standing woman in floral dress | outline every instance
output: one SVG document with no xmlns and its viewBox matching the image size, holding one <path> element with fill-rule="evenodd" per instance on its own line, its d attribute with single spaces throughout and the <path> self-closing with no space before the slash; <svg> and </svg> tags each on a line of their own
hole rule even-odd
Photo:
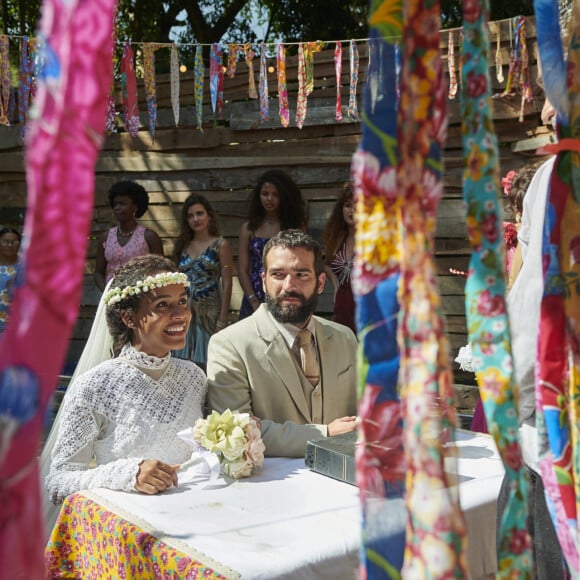
<svg viewBox="0 0 580 580">
<path fill-rule="evenodd" d="M 355 312 L 355 303 L 351 286 L 351 276 L 354 258 L 355 230 L 355 223 L 353 194 L 350 186 L 347 182 L 343 187 L 342 195 L 337 201 L 325 228 L 324 237 L 324 245 L 326 253 L 327 270 L 330 269 L 331 279 L 335 288 L 335 296 L 333 320 L 349 327 L 356 335 Z"/>
<path fill-rule="evenodd" d="M 111 208 L 118 225 L 105 232 L 97 244 L 96 262 L 94 278 L 99 289 L 104 290 L 106 284 L 113 276 L 116 270 L 132 258 L 146 254 L 156 254 L 163 255 L 162 243 L 157 233 L 139 224 L 136 219 L 143 216 L 148 209 L 149 197 L 145 189 L 140 185 L 131 181 L 121 181 L 112 186 L 108 195 Z"/>
<path fill-rule="evenodd" d="M 306 212 L 301 192 L 297 185 L 287 174 L 280 170 L 272 169 L 261 175 L 253 191 L 250 203 L 248 219 L 242 226 L 239 238 L 238 275 L 244 295 L 240 311 L 240 319 L 250 316 L 265 299 L 261 275 L 263 270 L 262 253 L 267 241 L 282 230 L 289 229 L 306 229 Z"/>
<path fill-rule="evenodd" d="M 181 230 L 174 247 L 172 258 L 182 272 L 188 276 L 192 302 L 193 320 L 189 330 L 184 348 L 173 354 L 178 357 L 193 361 L 205 370 L 207 359 L 207 348 L 210 336 L 225 327 L 228 323 L 232 289 L 232 267 L 233 261 L 231 248 L 229 242 L 219 235 L 215 212 L 204 196 L 195 194 L 188 197 L 183 206 L 181 222 Z"/>
<path fill-rule="evenodd" d="M 10 227 L 0 228 L 0 336 L 3 332 L 7 323 L 10 300 L 12 289 L 16 276 L 17 270 L 18 254 L 20 245 L 21 237 L 19 233 L 16 229 Z"/>
</svg>

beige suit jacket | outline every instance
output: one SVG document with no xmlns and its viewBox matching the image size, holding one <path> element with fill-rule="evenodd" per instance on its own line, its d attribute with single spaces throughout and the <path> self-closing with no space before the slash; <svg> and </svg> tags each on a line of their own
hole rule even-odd
<svg viewBox="0 0 580 580">
<path fill-rule="evenodd" d="M 212 336 L 208 348 L 207 380 L 209 409 L 222 412 L 229 407 L 232 411 L 249 412 L 261 420 L 262 435 L 267 456 L 304 457 L 306 442 L 326 436 L 326 425 L 338 418 L 356 414 L 356 338 L 348 327 L 314 316 L 316 337 L 320 359 L 323 415 L 321 424 L 314 424 L 301 383 L 300 372 L 282 335 L 271 319 L 266 305 L 262 305 L 253 315 Z"/>
</svg>

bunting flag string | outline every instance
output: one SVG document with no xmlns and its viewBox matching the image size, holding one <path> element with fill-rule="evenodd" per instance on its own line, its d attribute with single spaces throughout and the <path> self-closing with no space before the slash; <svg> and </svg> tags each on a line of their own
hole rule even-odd
<svg viewBox="0 0 580 580">
<path fill-rule="evenodd" d="M 21 129 L 22 136 L 24 136 L 27 122 L 30 104 L 34 98 L 35 88 L 35 84 L 33 77 L 34 60 L 33 55 L 36 49 L 36 39 L 29 39 L 25 35 L 21 42 L 21 51 L 19 75 L 18 98 L 18 118 Z"/>
<path fill-rule="evenodd" d="M 348 114 L 349 118 L 355 120 L 359 119 L 357 99 L 357 89 L 359 69 L 359 53 L 357 45 L 355 41 L 351 40 L 349 45 L 350 57 L 350 86 L 349 97 Z"/>
<path fill-rule="evenodd" d="M 557 1 L 536 0 L 538 45 L 547 96 L 557 112 L 557 132 L 560 142 L 551 148 L 557 153 L 549 184 L 548 199 L 544 221 L 542 260 L 544 267 L 544 293 L 541 301 L 536 392 L 536 423 L 538 434 L 539 464 L 546 493 L 553 508 L 551 514 L 563 553 L 573 578 L 580 577 L 578 518 L 580 467 L 578 463 L 580 405 L 578 394 L 580 382 L 580 236 L 577 231 L 580 220 L 580 83 L 580 45 L 577 41 L 580 35 L 580 9 L 576 3 L 572 20 L 576 27 L 570 31 L 570 42 L 567 64 L 562 49 Z"/>
<path fill-rule="evenodd" d="M 121 84 L 123 103 L 123 117 L 126 130 L 133 137 L 137 136 L 139 128 L 139 116 L 137 90 L 137 84 L 134 63 L 134 56 L 130 43 L 126 42 L 124 46 L 120 67 L 121 75 Z"/>
<path fill-rule="evenodd" d="M 448 37 L 448 59 L 449 83 L 449 87 L 448 98 L 451 100 L 455 100 L 457 93 L 457 82 L 456 67 L 454 34 L 453 31 L 450 31 Z"/>
<path fill-rule="evenodd" d="M 217 43 L 211 44 L 210 53 L 210 73 L 209 77 L 210 93 L 210 97 L 212 110 L 215 116 L 218 107 L 218 102 L 220 78 L 220 74 L 222 67 L 222 51 L 221 46 Z"/>
<path fill-rule="evenodd" d="M 149 130 L 152 140 L 154 140 L 157 117 L 157 102 L 155 78 L 155 51 L 159 48 L 159 44 L 153 43 L 148 43 L 143 46 L 143 70 L 144 82 L 149 122 Z"/>
<path fill-rule="evenodd" d="M 8 114 L 10 97 L 11 81 L 11 76 L 9 58 L 9 39 L 7 35 L 0 35 L 0 125 L 10 125 Z"/>
<path fill-rule="evenodd" d="M 266 46 L 263 42 L 260 47 L 261 50 L 260 59 L 259 88 L 259 95 L 260 117 L 262 124 L 269 121 L 268 87 L 268 79 Z"/>
<path fill-rule="evenodd" d="M 170 59 L 170 77 L 171 101 L 175 124 L 176 128 L 179 124 L 180 110 L 180 93 L 179 60 L 177 48 L 174 44 L 171 48 Z"/>
<path fill-rule="evenodd" d="M 298 76 L 298 90 L 296 110 L 296 119 L 295 117 L 296 126 L 300 129 L 302 128 L 306 115 L 307 105 L 306 82 L 307 84 L 304 46 L 301 42 L 298 49 L 298 68 L 297 72 Z"/>
<path fill-rule="evenodd" d="M 278 88 L 279 110 L 279 114 L 281 123 L 284 128 L 288 127 L 290 120 L 290 116 L 288 96 L 286 74 L 286 50 L 284 45 L 280 44 L 278 47 L 277 56 L 277 76 Z"/>
<path fill-rule="evenodd" d="M 341 93 L 342 62 L 342 42 L 337 42 L 335 48 L 334 58 L 336 79 L 336 107 L 335 120 L 339 122 L 343 120 L 342 110 Z"/>
<path fill-rule="evenodd" d="M 194 64 L 194 90 L 195 106 L 197 127 L 201 132 L 203 129 L 203 97 L 204 75 L 205 69 L 203 59 L 203 50 L 201 46 L 198 46 L 196 50 Z"/>
<path fill-rule="evenodd" d="M 232 43 L 228 45 L 227 71 L 228 78 L 234 78 L 235 76 L 237 65 L 238 56 L 238 52 L 240 49 L 240 45 Z"/>
<path fill-rule="evenodd" d="M 499 21 L 497 24 L 496 43 L 495 63 L 496 69 L 496 76 L 498 83 L 503 83 L 504 81 L 503 69 L 501 55 L 501 29 Z"/>
<path fill-rule="evenodd" d="M 257 99 L 258 95 L 256 90 L 255 79 L 253 64 L 253 60 L 255 56 L 255 53 L 252 48 L 250 43 L 246 43 L 244 46 L 244 56 L 248 69 L 248 94 L 249 98 L 253 99 Z"/>
<path fill-rule="evenodd" d="M 503 238 L 499 233 L 501 229 L 501 210 L 498 199 L 499 174 L 497 144 L 491 112 L 491 85 L 489 75 L 489 41 L 487 33 L 489 1 L 463 3 L 464 43 L 462 57 L 462 97 L 461 102 L 463 141 L 465 164 L 463 184 L 467 227 L 472 253 L 465 291 L 465 300 L 469 342 L 473 352 L 473 362 L 488 425 L 504 464 L 509 484 L 509 496 L 498 534 L 498 569 L 501 576 L 507 578 L 532 578 L 531 544 L 526 525 L 528 484 L 518 434 L 518 408 L 505 297 Z M 512 66 L 510 79 L 514 78 Z"/>
</svg>

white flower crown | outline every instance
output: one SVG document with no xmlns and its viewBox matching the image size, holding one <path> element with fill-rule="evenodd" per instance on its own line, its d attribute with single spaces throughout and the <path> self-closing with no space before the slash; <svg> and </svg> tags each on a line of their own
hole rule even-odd
<svg viewBox="0 0 580 580">
<path fill-rule="evenodd" d="M 110 290 L 104 297 L 104 301 L 107 306 L 116 304 L 131 296 L 137 295 L 148 292 L 154 289 L 176 284 L 180 284 L 187 288 L 190 284 L 186 274 L 178 272 L 164 272 L 153 276 L 149 276 L 142 281 L 137 281 L 135 285 L 122 288 L 117 287 Z"/>
</svg>

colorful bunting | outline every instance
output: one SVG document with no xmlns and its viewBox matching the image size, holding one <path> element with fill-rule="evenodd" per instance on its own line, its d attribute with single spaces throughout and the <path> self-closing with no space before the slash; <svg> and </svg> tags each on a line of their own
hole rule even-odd
<svg viewBox="0 0 580 580">
<path fill-rule="evenodd" d="M 197 126 L 198 130 L 202 130 L 203 118 L 203 95 L 204 75 L 205 69 L 203 59 L 203 50 L 202 46 L 197 46 L 194 62 L 194 88 L 195 106 Z"/>
<path fill-rule="evenodd" d="M 260 47 L 261 52 L 260 59 L 259 91 L 260 117 L 262 123 L 268 122 L 269 120 L 268 88 L 268 79 L 267 60 L 266 47 L 263 42 Z"/>
<path fill-rule="evenodd" d="M 149 121 L 149 131 L 152 139 L 154 141 L 157 116 L 157 103 L 155 79 L 155 52 L 160 46 L 154 43 L 143 43 L 143 56 L 144 82 L 147 105 Z"/>
<path fill-rule="evenodd" d="M 286 79 L 286 50 L 283 44 L 278 45 L 277 60 L 277 74 L 278 88 L 279 110 L 280 121 L 283 127 L 288 127 L 290 121 L 290 117 L 288 95 Z"/>
<path fill-rule="evenodd" d="M 257 99 L 258 95 L 256 90 L 254 69 L 253 66 L 253 60 L 255 56 L 255 53 L 252 48 L 250 43 L 246 43 L 243 48 L 245 61 L 248 67 L 248 71 L 249 75 L 248 80 L 248 94 L 249 98 L 253 99 Z"/>
<path fill-rule="evenodd" d="M 359 69 L 359 52 L 355 41 L 351 40 L 349 45 L 350 59 L 350 83 L 349 96 L 348 115 L 351 119 L 356 121 L 359 120 L 357 98 L 357 89 Z"/>
<path fill-rule="evenodd" d="M 301 129 L 303 125 L 306 115 L 307 105 L 306 82 L 306 71 L 305 64 L 304 47 L 303 43 L 299 43 L 298 54 L 298 68 L 297 72 L 298 78 L 298 90 L 295 122 L 297 127 Z"/>
<path fill-rule="evenodd" d="M 170 59 L 170 75 L 171 101 L 176 128 L 179 124 L 180 108 L 180 83 L 179 58 L 177 48 L 174 43 L 171 48 Z"/>
<path fill-rule="evenodd" d="M 0 125 L 10 125 L 8 114 L 11 89 L 11 77 L 9 57 L 9 36 L 1 34 L 0 37 Z"/>
<path fill-rule="evenodd" d="M 123 115 L 125 127 L 127 131 L 133 137 L 137 136 L 139 129 L 139 115 L 137 91 L 137 84 L 134 63 L 134 58 L 133 51 L 129 42 L 126 42 L 124 48 L 122 56 L 120 69 L 121 73 L 120 77 L 123 103 Z"/>
<path fill-rule="evenodd" d="M 228 78 L 234 78 L 236 71 L 238 56 L 238 51 L 244 48 L 237 44 L 229 44 L 228 47 L 227 70 L 227 74 Z"/>
<path fill-rule="evenodd" d="M 210 50 L 210 76 L 209 80 L 210 90 L 210 98 L 212 110 L 215 115 L 217 109 L 219 89 L 219 84 L 220 74 L 222 67 L 222 51 L 221 46 L 217 43 L 212 43 Z"/>
<path fill-rule="evenodd" d="M 343 119 L 342 111 L 341 94 L 342 61 L 342 43 L 337 41 L 335 49 L 334 57 L 336 80 L 336 106 L 335 121 L 342 121 Z"/>
<path fill-rule="evenodd" d="M 464 198 L 467 209 L 467 227 L 472 253 L 465 291 L 466 311 L 469 341 L 473 352 L 474 365 L 489 429 L 504 463 L 509 484 L 509 497 L 498 534 L 498 564 L 499 576 L 507 578 L 531 578 L 531 563 L 530 540 L 526 527 L 528 484 L 518 434 L 517 392 L 513 374 L 513 366 L 505 296 L 503 235 L 501 237 L 501 208 L 499 202 L 499 173 L 497 144 L 491 112 L 491 90 L 489 74 L 487 23 L 490 3 L 486 0 L 481 4 L 475 1 L 463 3 L 464 43 L 462 55 L 462 112 L 463 146 L 465 159 L 464 182 Z M 512 65 L 510 79 L 514 78 L 515 69 Z"/>
</svg>

